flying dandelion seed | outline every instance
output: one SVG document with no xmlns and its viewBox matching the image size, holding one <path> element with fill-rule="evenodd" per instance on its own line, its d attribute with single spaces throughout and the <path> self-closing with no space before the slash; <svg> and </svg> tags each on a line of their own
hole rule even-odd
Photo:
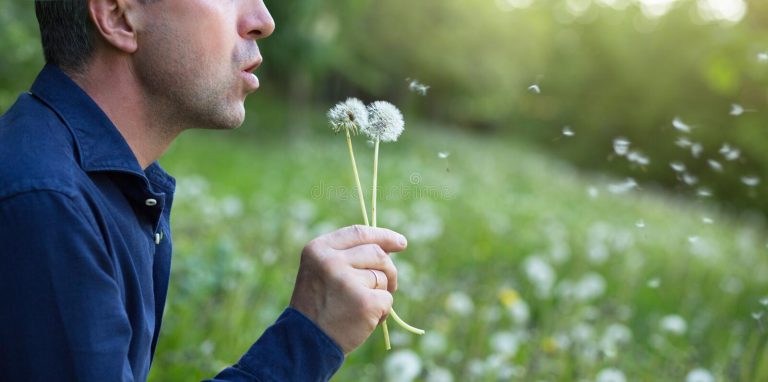
<svg viewBox="0 0 768 382">
<path fill-rule="evenodd" d="M 640 219 L 635 224 L 636 227 L 641 229 L 646 227 L 644 220 Z"/>
<path fill-rule="evenodd" d="M 768 52 L 761 52 L 757 54 L 757 58 L 758 62 L 764 63 L 768 63 Z"/>
<path fill-rule="evenodd" d="M 541 92 L 540 86 L 536 84 L 534 84 L 528 87 L 528 91 L 534 94 L 540 94 Z"/>
<path fill-rule="evenodd" d="M 753 312 L 752 311 L 751 316 L 754 320 L 759 321 L 762 319 L 764 312 L 760 311 L 758 312 Z"/>
<path fill-rule="evenodd" d="M 681 173 L 685 171 L 686 169 L 686 165 L 680 162 L 672 162 L 671 161 L 670 166 L 675 172 Z"/>
<path fill-rule="evenodd" d="M 596 187 L 592 186 L 591 186 L 587 188 L 587 193 L 590 198 L 593 199 L 597 198 L 599 195 L 599 191 Z"/>
<path fill-rule="evenodd" d="M 630 191 L 637 188 L 638 186 L 637 182 L 632 178 L 628 178 L 624 182 L 616 184 L 612 184 L 607 187 L 610 193 L 617 194 L 622 194 Z"/>
<path fill-rule="evenodd" d="M 686 376 L 685 382 L 715 382 L 715 377 L 708 371 L 701 368 L 697 368 L 690 371 Z"/>
<path fill-rule="evenodd" d="M 650 164 L 650 159 L 642 154 L 636 151 L 632 151 L 628 153 L 627 158 L 630 162 L 634 163 L 641 166 L 646 166 Z"/>
<path fill-rule="evenodd" d="M 703 146 L 699 143 L 693 143 L 691 146 L 691 153 L 694 158 L 699 158 L 701 154 L 703 151 Z"/>
<path fill-rule="evenodd" d="M 562 130 L 562 134 L 567 137 L 571 137 L 575 136 L 575 133 L 570 126 L 565 126 Z"/>
<path fill-rule="evenodd" d="M 701 188 L 697 190 L 697 195 L 700 197 L 711 197 L 712 195 L 712 191 L 706 188 Z"/>
<path fill-rule="evenodd" d="M 622 156 L 624 156 L 628 154 L 630 145 L 631 143 L 628 139 L 621 137 L 614 139 L 613 144 L 614 151 L 617 155 Z"/>
<path fill-rule="evenodd" d="M 687 148 L 691 146 L 693 144 L 692 143 L 688 138 L 684 137 L 678 137 L 675 142 L 675 144 L 679 147 L 683 148 Z"/>
<path fill-rule="evenodd" d="M 409 85 L 409 89 L 410 91 L 422 96 L 426 96 L 427 92 L 430 87 L 414 79 L 415 80 L 410 80 Z M 410 79 L 406 79 L 407 81 Z"/>
<path fill-rule="evenodd" d="M 649 280 L 648 280 L 646 285 L 650 288 L 654 289 L 659 288 L 661 284 L 661 280 L 658 278 L 653 278 Z"/>
<path fill-rule="evenodd" d="M 760 178 L 756 176 L 744 176 L 742 177 L 741 178 L 741 182 L 747 186 L 750 187 L 756 187 L 760 182 Z"/>
<path fill-rule="evenodd" d="M 723 171 L 723 167 L 722 164 L 717 161 L 712 159 L 708 159 L 707 161 L 710 168 L 714 170 L 714 171 L 721 172 Z"/>
<path fill-rule="evenodd" d="M 738 116 L 742 115 L 745 111 L 745 110 L 741 105 L 737 104 L 732 104 L 731 106 L 730 115 L 733 116 Z"/>
<path fill-rule="evenodd" d="M 445 151 L 440 151 L 442 152 L 438 152 L 438 158 L 443 159 L 445 159 L 449 157 L 450 153 Z"/>
<path fill-rule="evenodd" d="M 759 300 L 759 303 L 764 306 L 768 306 L 768 297 L 764 297 Z"/>
<path fill-rule="evenodd" d="M 691 131 L 691 126 L 690 126 L 682 121 L 679 117 L 675 117 L 672 123 L 674 128 L 679 131 L 685 133 L 690 133 Z"/>
<path fill-rule="evenodd" d="M 714 224 L 714 220 L 712 218 L 708 217 L 703 217 L 702 220 L 703 223 L 706 224 Z"/>
</svg>

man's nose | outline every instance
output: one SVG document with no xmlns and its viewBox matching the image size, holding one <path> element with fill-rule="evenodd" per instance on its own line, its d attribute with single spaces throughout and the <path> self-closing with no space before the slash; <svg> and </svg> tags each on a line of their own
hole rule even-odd
<svg viewBox="0 0 768 382">
<path fill-rule="evenodd" d="M 248 2 L 248 3 L 241 19 L 240 32 L 243 37 L 256 40 L 268 37 L 270 35 L 274 32 L 275 26 L 275 22 L 263 1 L 263 0 Z"/>
</svg>

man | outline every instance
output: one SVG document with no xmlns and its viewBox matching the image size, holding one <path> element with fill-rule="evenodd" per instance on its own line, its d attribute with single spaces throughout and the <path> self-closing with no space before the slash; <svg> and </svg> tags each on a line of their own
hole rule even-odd
<svg viewBox="0 0 768 382">
<path fill-rule="evenodd" d="M 262 61 L 256 41 L 272 34 L 275 25 L 262 0 L 42 0 L 34 1 L 47 63 L 28 93 L 22 95 L 0 120 L 0 371 L 0 380 L 27 381 L 145 381 L 159 335 L 168 282 L 171 257 L 169 217 L 175 181 L 155 162 L 182 131 L 193 128 L 233 129 L 244 122 L 244 97 L 258 88 L 258 80 L 252 73 Z M 360 345 L 389 313 L 398 275 L 388 253 L 404 250 L 406 238 L 390 230 L 351 226 L 314 239 L 304 248 L 290 305 L 235 365 L 220 372 L 216 381 L 311 381 L 329 379 L 342 363 L 345 355 Z"/>
</svg>

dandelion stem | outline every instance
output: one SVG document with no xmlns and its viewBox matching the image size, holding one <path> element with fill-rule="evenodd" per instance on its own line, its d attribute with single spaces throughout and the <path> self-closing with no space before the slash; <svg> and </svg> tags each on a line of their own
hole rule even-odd
<svg viewBox="0 0 768 382">
<path fill-rule="evenodd" d="M 374 147 L 373 176 L 372 205 L 372 226 L 377 227 L 377 211 L 376 207 L 377 203 L 377 189 L 378 167 L 379 148 L 380 140 L 377 136 Z M 394 309 L 394 308 L 390 309 L 390 313 L 396 323 L 408 331 L 420 335 L 425 334 L 424 330 L 416 328 L 404 322 L 397 314 Z M 387 350 L 391 349 L 389 334 L 386 319 L 382 323 L 382 328 L 385 340 L 385 345 Z"/>
<path fill-rule="evenodd" d="M 363 194 L 359 176 L 356 163 L 351 140 L 351 136 L 349 131 L 347 128 L 346 133 L 346 138 L 352 165 L 356 183 L 360 205 L 364 220 L 365 225 L 368 226 L 369 222 L 367 212 L 365 205 L 365 200 Z"/>
</svg>

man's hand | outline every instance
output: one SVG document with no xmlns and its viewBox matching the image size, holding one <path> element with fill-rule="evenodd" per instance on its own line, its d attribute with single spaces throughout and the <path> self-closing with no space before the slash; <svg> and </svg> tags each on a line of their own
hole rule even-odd
<svg viewBox="0 0 768 382">
<path fill-rule="evenodd" d="M 403 251 L 407 245 L 405 237 L 390 230 L 356 225 L 343 228 L 310 241 L 303 250 L 299 269 L 290 305 L 311 319 L 342 348 L 346 355 L 363 343 L 390 311 L 393 300 L 391 293 L 397 288 L 397 271 L 388 253 Z"/>
</svg>

